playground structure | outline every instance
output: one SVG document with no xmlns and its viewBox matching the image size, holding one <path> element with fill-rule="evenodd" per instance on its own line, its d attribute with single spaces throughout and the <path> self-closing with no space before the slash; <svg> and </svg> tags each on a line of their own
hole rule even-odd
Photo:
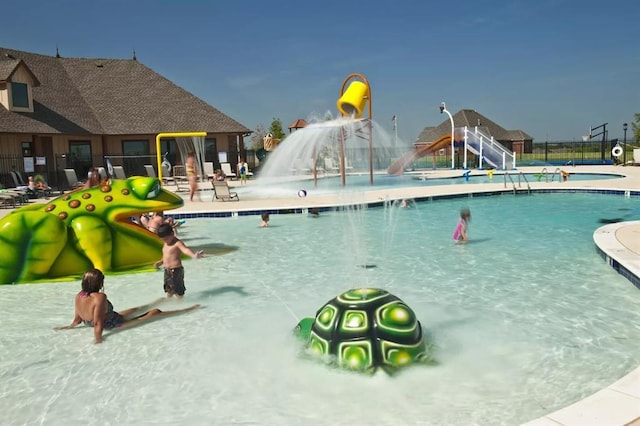
<svg viewBox="0 0 640 426">
<path fill-rule="evenodd" d="M 514 152 L 509 151 L 491 137 L 484 134 L 476 127 L 472 129 L 466 127 L 454 129 L 454 136 L 456 140 L 452 142 L 451 135 L 447 134 L 427 145 L 423 145 L 418 147 L 414 150 L 407 153 L 390 165 L 387 170 L 388 174 L 402 174 L 405 169 L 415 160 L 443 149 L 460 145 L 464 152 L 463 163 L 463 169 L 468 170 L 468 159 L 467 152 L 469 151 L 478 156 L 479 160 L 478 168 L 482 170 L 488 165 L 491 168 L 507 170 L 507 168 L 516 169 L 516 156 Z"/>
</svg>

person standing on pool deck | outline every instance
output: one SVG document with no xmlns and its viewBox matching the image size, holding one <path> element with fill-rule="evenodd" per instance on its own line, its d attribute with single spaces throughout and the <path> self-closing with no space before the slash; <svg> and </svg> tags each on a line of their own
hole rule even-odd
<svg viewBox="0 0 640 426">
<path fill-rule="evenodd" d="M 459 243 L 466 243 L 468 240 L 467 230 L 468 224 L 471 218 L 471 214 L 469 208 L 463 208 L 460 212 L 460 219 L 458 222 L 453 235 L 454 240 Z"/>
<path fill-rule="evenodd" d="M 240 161 L 237 166 L 237 173 L 239 174 L 241 183 L 242 185 L 246 184 L 247 175 L 248 171 L 248 164 L 241 157 Z"/>
<path fill-rule="evenodd" d="M 157 268 L 162 265 L 164 268 L 164 290 L 168 298 L 174 295 L 182 297 L 186 291 L 184 283 L 184 270 L 181 260 L 181 255 L 184 254 L 194 258 L 200 258 L 204 256 L 203 250 L 195 252 L 188 247 L 180 240 L 175 236 L 173 228 L 170 224 L 164 223 L 158 227 L 158 235 L 164 243 L 162 250 L 163 254 L 162 259 L 154 263 L 154 267 Z"/>
</svg>

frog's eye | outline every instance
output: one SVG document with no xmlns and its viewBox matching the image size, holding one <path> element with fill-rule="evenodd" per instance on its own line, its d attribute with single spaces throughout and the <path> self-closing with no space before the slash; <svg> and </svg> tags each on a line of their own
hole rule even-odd
<svg viewBox="0 0 640 426">
<path fill-rule="evenodd" d="M 146 198 L 149 199 L 151 199 L 155 198 L 160 194 L 160 190 L 161 190 L 159 182 L 157 182 L 153 184 L 148 193 Z"/>
</svg>

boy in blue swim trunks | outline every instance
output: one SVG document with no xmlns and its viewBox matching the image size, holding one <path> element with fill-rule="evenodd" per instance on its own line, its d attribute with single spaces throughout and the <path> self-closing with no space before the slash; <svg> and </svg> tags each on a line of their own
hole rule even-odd
<svg viewBox="0 0 640 426">
<path fill-rule="evenodd" d="M 203 251 L 194 252 L 175 236 L 174 231 L 171 225 L 165 223 L 158 227 L 158 235 L 164 243 L 162 251 L 163 255 L 162 259 L 154 263 L 154 267 L 158 268 L 162 265 L 164 268 L 164 290 L 168 298 L 174 295 L 182 297 L 186 291 L 184 283 L 184 271 L 181 260 L 182 253 L 193 258 L 200 258 L 204 256 Z"/>
</svg>

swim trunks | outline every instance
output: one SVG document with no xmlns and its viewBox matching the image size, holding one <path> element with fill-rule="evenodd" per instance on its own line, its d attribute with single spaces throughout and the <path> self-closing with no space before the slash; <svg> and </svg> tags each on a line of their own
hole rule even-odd
<svg viewBox="0 0 640 426">
<path fill-rule="evenodd" d="M 175 268 L 165 268 L 164 273 L 164 292 L 174 294 L 179 296 L 183 296 L 186 290 L 184 283 L 184 269 L 182 266 Z"/>
<path fill-rule="evenodd" d="M 117 312 L 115 312 L 112 304 L 107 298 L 107 310 L 103 326 L 106 329 L 116 328 L 121 326 L 124 322 L 124 318 Z M 92 320 L 83 320 L 83 324 L 92 328 L 94 325 Z"/>
</svg>

